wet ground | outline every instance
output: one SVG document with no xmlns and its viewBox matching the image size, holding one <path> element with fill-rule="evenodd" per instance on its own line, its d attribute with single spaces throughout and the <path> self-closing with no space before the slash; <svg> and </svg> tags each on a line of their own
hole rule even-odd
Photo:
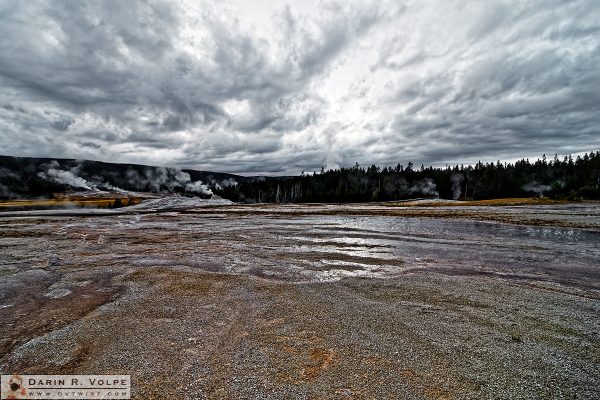
<svg viewBox="0 0 600 400">
<path fill-rule="evenodd" d="M 0 372 L 47 373 L 131 374 L 135 399 L 264 398 L 349 399 L 386 398 L 599 398 L 600 374 L 600 203 L 540 206 L 458 207 L 447 205 L 402 207 L 396 204 L 273 206 L 242 206 L 184 200 L 116 210 L 65 210 L 0 213 Z"/>
</svg>

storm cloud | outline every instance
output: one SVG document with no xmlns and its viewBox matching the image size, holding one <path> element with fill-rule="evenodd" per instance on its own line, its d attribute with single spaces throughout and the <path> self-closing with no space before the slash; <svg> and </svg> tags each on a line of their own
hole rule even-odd
<svg viewBox="0 0 600 400">
<path fill-rule="evenodd" d="M 390 165 L 412 161 L 418 164 L 466 163 L 598 150 L 600 144 L 600 6 L 597 1 L 371 1 L 271 2 L 147 1 L 6 1 L 0 2 L 0 152 L 4 155 L 62 157 L 148 164 L 254 174 L 293 174 L 328 167 L 368 164 Z"/>
</svg>

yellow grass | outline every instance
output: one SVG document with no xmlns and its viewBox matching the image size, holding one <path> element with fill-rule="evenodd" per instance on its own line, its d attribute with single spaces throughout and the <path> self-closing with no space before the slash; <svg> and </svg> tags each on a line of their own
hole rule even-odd
<svg viewBox="0 0 600 400">
<path fill-rule="evenodd" d="M 13 208 L 46 207 L 50 208 L 57 207 L 84 207 L 105 208 L 112 207 L 117 199 L 118 198 L 69 198 L 67 199 L 52 199 L 30 200 L 20 200 L 0 201 L 0 208 Z M 142 199 L 133 197 L 131 198 L 120 198 L 123 205 L 128 204 L 139 204 Z"/>
<path fill-rule="evenodd" d="M 433 207 L 448 206 L 452 207 L 469 206 L 506 206 L 529 205 L 542 205 L 561 204 L 566 202 L 562 200 L 555 200 L 547 198 L 503 198 L 501 199 L 458 201 L 453 202 L 433 200 L 425 201 L 391 202 L 379 203 L 383 205 L 397 207 Z M 76 207 L 105 208 L 112 207 L 118 197 L 94 198 L 90 198 L 75 196 L 71 196 L 59 199 L 21 200 L 0 201 L 0 209 L 5 208 L 32 208 Z M 140 203 L 142 198 L 134 197 L 119 197 L 123 205 L 127 204 L 131 205 Z M 270 205 L 261 205 L 261 207 L 278 206 L 274 204 Z"/>
</svg>

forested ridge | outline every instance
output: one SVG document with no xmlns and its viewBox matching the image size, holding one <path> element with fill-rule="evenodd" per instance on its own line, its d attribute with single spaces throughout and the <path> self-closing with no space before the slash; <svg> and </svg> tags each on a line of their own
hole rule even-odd
<svg viewBox="0 0 600 400">
<path fill-rule="evenodd" d="M 474 165 L 457 165 L 441 168 L 398 164 L 392 167 L 362 166 L 357 163 L 352 167 L 303 173 L 298 176 L 266 177 L 262 176 L 249 177 L 206 171 L 187 170 L 131 164 L 117 164 L 85 160 L 11 157 L 0 155 L 0 199 L 37 198 L 51 198 L 60 193 L 84 190 L 124 190 L 206 197 L 215 194 L 232 201 L 251 203 L 348 202 L 391 201 L 415 198 L 436 198 L 466 200 L 518 197 L 544 197 L 575 200 L 600 199 L 600 151 L 574 157 L 542 157 L 533 162 L 523 159 L 514 163 L 478 163 Z"/>
<path fill-rule="evenodd" d="M 394 167 L 362 166 L 357 164 L 353 167 L 319 171 L 294 177 L 281 177 L 259 178 L 242 182 L 235 186 L 230 186 L 215 190 L 218 195 L 235 201 L 250 202 L 345 202 L 392 201 L 418 197 L 469 200 L 516 197 L 543 196 L 559 199 L 600 199 L 600 152 L 596 151 L 575 157 L 567 156 L 561 159 L 556 156 L 548 159 L 545 155 L 533 162 L 523 159 L 514 163 L 478 163 L 474 165 L 457 165 L 439 168 L 421 166 L 416 168 L 410 161 L 407 165 L 398 164 Z"/>
</svg>

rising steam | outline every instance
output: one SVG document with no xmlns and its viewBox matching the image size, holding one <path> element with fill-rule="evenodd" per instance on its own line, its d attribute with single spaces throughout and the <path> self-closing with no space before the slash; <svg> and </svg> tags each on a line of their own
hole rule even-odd
<svg viewBox="0 0 600 400">
<path fill-rule="evenodd" d="M 206 196 L 212 196 L 213 193 L 210 187 L 200 180 L 192 181 L 189 173 L 173 168 L 150 168 L 140 171 L 133 168 L 127 169 L 124 175 L 118 176 L 113 176 L 119 183 L 136 190 L 148 191 L 156 193 L 163 192 L 167 192 L 171 193 L 175 191 L 184 192 Z M 95 175 L 87 180 L 79 175 L 81 165 L 79 164 L 69 169 L 61 169 L 59 164 L 55 160 L 44 166 L 45 170 L 37 173 L 37 176 L 45 180 L 67 185 L 77 189 L 98 190 L 108 190 L 123 191 L 115 185 L 115 182 L 107 182 L 102 178 Z M 223 185 L 225 186 L 232 183 L 228 182 Z"/>
<path fill-rule="evenodd" d="M 544 193 L 545 193 L 551 190 L 551 187 L 548 185 L 539 184 L 538 182 L 534 181 L 522 186 L 522 189 L 528 192 L 536 194 L 539 197 L 543 197 Z"/>
<path fill-rule="evenodd" d="M 52 162 L 48 164 L 48 169 L 37 174 L 41 179 L 52 181 L 70 186 L 77 188 L 83 188 L 89 190 L 97 189 L 94 186 L 89 184 L 86 180 L 82 178 L 77 175 L 78 171 L 78 167 L 73 168 L 70 170 L 61 170 L 56 168 L 60 166 L 56 161 L 52 161 Z"/>
<path fill-rule="evenodd" d="M 212 197 L 213 193 L 212 190 L 200 180 L 196 181 L 187 183 L 185 186 L 186 191 L 194 193 L 199 193 L 205 195 L 211 195 Z"/>
<path fill-rule="evenodd" d="M 410 193 L 419 193 L 424 196 L 429 197 L 439 197 L 439 193 L 438 193 L 436 185 L 431 178 L 426 178 L 421 180 L 415 184 L 410 188 Z"/>
<path fill-rule="evenodd" d="M 463 174 L 459 173 L 455 173 L 451 175 L 453 198 L 454 200 L 458 200 L 460 198 L 462 191 L 462 183 L 464 180 L 464 178 Z"/>
</svg>

